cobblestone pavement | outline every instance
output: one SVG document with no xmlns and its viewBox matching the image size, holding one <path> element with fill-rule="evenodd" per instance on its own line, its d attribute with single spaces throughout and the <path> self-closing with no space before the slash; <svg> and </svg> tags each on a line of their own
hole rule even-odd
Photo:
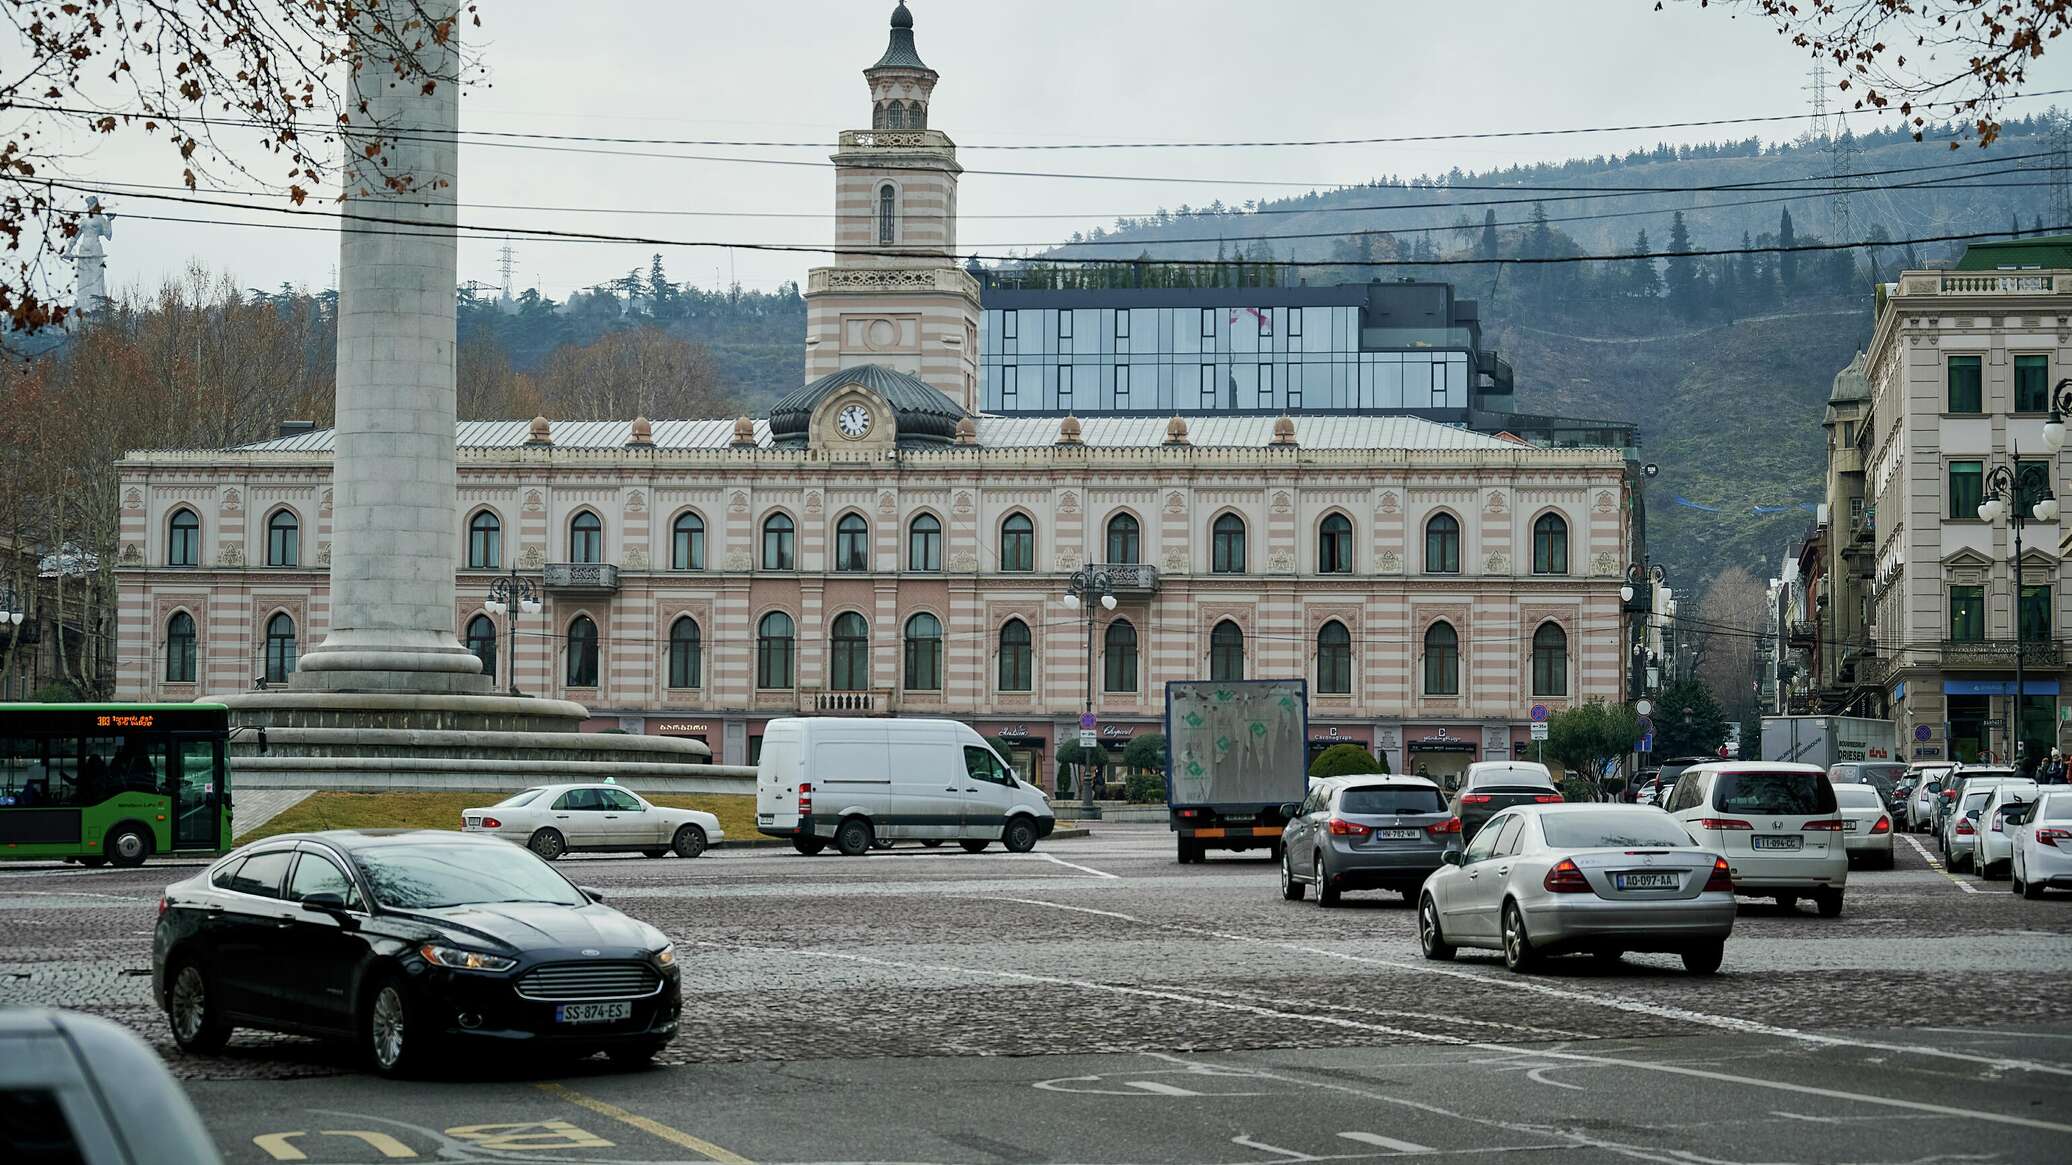
<svg viewBox="0 0 2072 1165">
<path fill-rule="evenodd" d="M 1672 957 L 1631 956 L 1615 966 L 1557 959 L 1544 974 L 1522 979 L 1481 953 L 1434 965 L 1418 957 L 1412 913 L 1395 894 L 1350 895 L 1340 911 L 1279 900 L 1270 863 L 1242 855 L 1177 866 L 1169 833 L 1156 827 L 1102 826 L 1093 838 L 1051 841 L 1029 856 L 906 847 L 853 859 L 765 850 L 714 852 L 696 861 L 570 857 L 561 868 L 676 939 L 685 973 L 685 1030 L 656 1074 L 578 1077 L 571 1086 L 610 1090 L 637 1078 L 640 1103 L 679 1112 L 688 1088 L 750 1087 L 773 1061 L 811 1062 L 826 1080 L 956 1081 L 980 1072 L 969 1057 L 1176 1058 L 1176 1073 L 1265 1072 L 1270 1064 L 1367 1063 L 1366 1075 L 1415 1081 L 1436 1050 L 1467 1093 L 1492 1084 L 1470 1073 L 1471 1049 L 1505 1049 L 1490 1063 L 1537 1053 L 1578 1056 L 1602 1070 L 1612 1053 L 1669 1062 L 1761 1061 L 1734 1079 L 1804 1075 L 1807 1091 L 1850 1087 L 1900 1064 L 1921 1067 L 1930 1094 L 2048 1083 L 2025 1113 L 2072 1132 L 2072 895 L 2027 902 L 1998 884 L 1941 873 L 1902 842 L 1896 871 L 1853 873 L 1842 919 L 1745 903 L 1719 977 L 1690 979 Z M 253 1116 L 228 1100 L 257 1079 L 281 1080 L 311 1108 L 387 1086 L 360 1075 L 346 1052 L 317 1042 L 241 1034 L 222 1057 L 188 1058 L 171 1049 L 149 994 L 150 935 L 159 888 L 198 869 L 157 864 L 135 871 L 0 867 L 0 1003 L 64 1006 L 106 1015 L 143 1032 L 244 1150 Z M 478 1107 L 563 1086 L 532 1078 L 476 1080 L 465 1095 Z M 1048 1159 L 949 1140 L 923 1159 Z M 1081 1069 L 1030 1067 L 1023 1076 L 1104 1075 L 1101 1062 Z M 1578 1099 L 1548 1077 L 1526 1087 L 1565 1103 Z M 1349 1123 L 1338 1150 L 1377 1145 Z M 1893 1121 L 1929 1119 L 1918 1104 L 1891 1113 Z M 773 1151 L 751 1126 L 730 1134 Z M 1324 1155 L 1312 1144 L 1278 1159 Z M 417 1130 L 445 1128 L 427 1114 Z"/>
</svg>

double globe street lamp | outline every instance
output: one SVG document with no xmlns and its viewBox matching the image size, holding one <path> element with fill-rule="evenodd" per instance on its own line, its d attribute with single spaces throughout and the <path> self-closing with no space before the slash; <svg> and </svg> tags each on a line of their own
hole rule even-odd
<svg viewBox="0 0 2072 1165">
<path fill-rule="evenodd" d="M 1096 601 L 1101 609 L 1113 611 L 1117 605 L 1109 572 L 1089 563 L 1071 575 L 1061 602 L 1069 610 L 1085 609 L 1086 619 L 1085 647 L 1086 653 L 1086 681 L 1082 724 L 1091 722 L 1093 715 L 1095 659 L 1094 637 Z M 1089 819 L 1097 815 L 1089 764 L 1083 758 L 1079 767 L 1080 802 L 1083 815 Z"/>
<path fill-rule="evenodd" d="M 2006 516 L 2012 533 L 2011 587 L 2014 622 L 2014 689 L 2008 705 L 2007 734 L 2010 760 L 2021 763 L 2020 708 L 2025 695 L 2025 640 L 2022 624 L 2023 532 L 2027 521 L 2055 522 L 2061 508 L 2051 489 L 2047 469 L 2041 484 L 2041 493 L 2025 510 L 2018 449 L 2011 449 L 2012 464 L 1996 465 L 1985 475 L 1983 499 L 1976 509 L 1979 519 L 1990 524 Z M 2065 427 L 2055 400 L 2051 418 L 2044 428 L 2044 441 L 2054 452 L 2064 444 Z M 2072 380 L 2060 381 L 2057 392 L 2072 396 L 2064 391 Z"/>
<path fill-rule="evenodd" d="M 510 574 L 492 580 L 483 609 L 493 616 L 507 616 L 509 644 L 509 693 L 513 696 L 521 695 L 516 680 L 516 641 L 519 614 L 538 614 L 543 609 L 537 585 L 530 579 L 519 575 L 515 563 Z"/>
</svg>

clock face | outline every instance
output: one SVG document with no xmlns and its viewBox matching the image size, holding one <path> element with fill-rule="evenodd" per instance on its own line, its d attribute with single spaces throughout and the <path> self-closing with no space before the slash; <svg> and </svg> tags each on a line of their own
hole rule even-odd
<svg viewBox="0 0 2072 1165">
<path fill-rule="evenodd" d="M 864 437 L 870 430 L 872 425 L 872 413 L 864 405 L 852 403 L 842 408 L 837 416 L 837 426 L 843 436 L 852 439 Z"/>
</svg>

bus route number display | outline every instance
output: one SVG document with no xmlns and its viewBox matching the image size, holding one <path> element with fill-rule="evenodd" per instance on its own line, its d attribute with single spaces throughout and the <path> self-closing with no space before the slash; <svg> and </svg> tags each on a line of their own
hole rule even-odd
<svg viewBox="0 0 2072 1165">
<path fill-rule="evenodd" d="M 115 714 L 97 716 L 96 721 L 97 727 L 107 728 L 149 729 L 155 727 L 155 716 L 148 714 Z"/>
</svg>

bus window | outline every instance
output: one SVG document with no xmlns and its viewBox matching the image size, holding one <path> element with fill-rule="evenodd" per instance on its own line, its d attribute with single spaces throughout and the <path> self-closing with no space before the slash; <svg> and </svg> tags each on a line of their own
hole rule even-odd
<svg viewBox="0 0 2072 1165">
<path fill-rule="evenodd" d="M 183 739 L 178 741 L 179 779 L 173 789 L 174 834 L 173 843 L 176 849 L 214 849 L 219 844 L 220 800 L 218 766 L 221 744 L 211 740 Z"/>
<path fill-rule="evenodd" d="M 84 803 L 94 804 L 125 791 L 160 793 L 166 792 L 166 743 L 162 738 L 150 736 L 88 737 L 84 738 L 80 777 Z"/>
</svg>

